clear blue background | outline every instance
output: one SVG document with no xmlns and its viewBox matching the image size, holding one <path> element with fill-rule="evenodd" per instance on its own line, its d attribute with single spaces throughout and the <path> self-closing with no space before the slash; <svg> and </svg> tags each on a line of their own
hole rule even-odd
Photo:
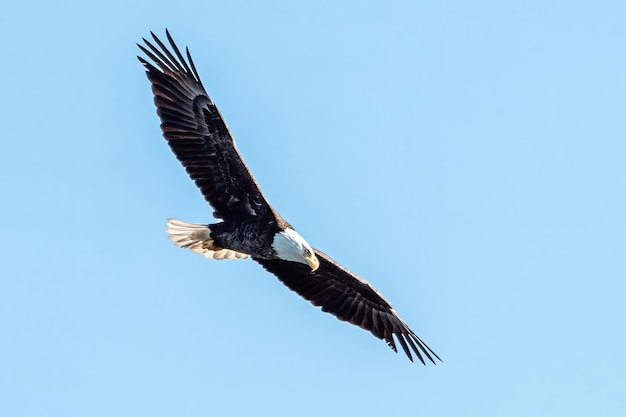
<svg viewBox="0 0 626 417">
<path fill-rule="evenodd" d="M 0 81 L 2 224 L 0 260 L 0 415 L 8 416 L 461 416 L 622 416 L 626 407 L 625 319 L 626 151 L 626 7 L 622 1 L 420 1 L 124 2 L 22 2 L 4 6 L 0 19 L 1 50 Z M 230 125 L 240 149 L 273 205 L 313 244 L 373 283 L 394 305 L 406 321 L 446 362 L 436 366 L 413 364 L 370 335 L 322 313 L 292 293 L 253 262 L 211 262 L 173 246 L 164 233 L 166 217 L 208 223 L 211 212 L 162 139 L 147 78 L 136 58 L 138 42 L 152 30 L 162 36 L 167 26 L 181 46 L 189 45 L 203 80 Z"/>
</svg>

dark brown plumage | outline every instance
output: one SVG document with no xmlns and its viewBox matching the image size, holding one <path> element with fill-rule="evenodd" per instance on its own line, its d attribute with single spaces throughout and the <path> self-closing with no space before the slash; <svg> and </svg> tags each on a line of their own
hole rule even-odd
<svg viewBox="0 0 626 417">
<path fill-rule="evenodd" d="M 279 217 L 267 202 L 251 173 L 239 153 L 229 130 L 219 111 L 210 98 L 203 86 L 188 50 L 187 51 L 188 64 L 167 31 L 167 36 L 176 58 L 154 34 L 151 34 L 160 49 L 143 39 L 148 48 L 138 45 L 141 50 L 160 68 L 158 69 L 141 57 L 137 57 L 147 70 L 147 75 L 151 83 L 158 114 L 162 121 L 161 126 L 164 135 L 173 152 L 199 188 L 206 200 L 215 210 L 214 217 L 226 220 L 254 214 L 265 217 Z"/>
<path fill-rule="evenodd" d="M 433 357 L 441 360 L 426 344 L 421 341 L 397 314 L 389 302 L 376 290 L 369 283 L 348 270 L 320 251 L 314 250 L 320 262 L 320 266 L 316 271 L 312 271 L 304 265 L 288 261 L 253 259 L 259 263 L 268 271 L 277 276 L 280 281 L 293 291 L 309 301 L 314 305 L 321 307 L 322 311 L 335 315 L 340 320 L 349 322 L 370 332 L 379 339 L 384 339 L 393 350 L 397 351 L 393 335 L 395 335 L 407 356 L 412 360 L 411 350 L 415 353 L 419 360 L 424 363 L 421 351 L 430 361 L 434 363 Z"/>
<path fill-rule="evenodd" d="M 164 136 L 172 150 L 201 191 L 205 199 L 215 209 L 214 216 L 223 222 L 210 225 L 197 225 L 170 219 L 168 231 L 176 244 L 213 259 L 240 259 L 249 255 L 288 287 L 326 312 L 371 332 L 376 337 L 384 340 L 396 352 L 396 339 L 412 362 L 412 351 L 421 362 L 425 363 L 424 357 L 434 363 L 439 357 L 425 344 L 416 335 L 397 314 L 389 302 L 366 281 L 349 271 L 321 252 L 313 249 L 269 204 L 236 148 L 235 142 L 217 108 L 205 91 L 188 50 L 185 58 L 175 44 L 170 35 L 166 32 L 171 51 L 152 33 L 155 44 L 144 39 L 145 46 L 137 45 L 153 63 L 138 57 L 146 69 L 152 88 Z"/>
</svg>

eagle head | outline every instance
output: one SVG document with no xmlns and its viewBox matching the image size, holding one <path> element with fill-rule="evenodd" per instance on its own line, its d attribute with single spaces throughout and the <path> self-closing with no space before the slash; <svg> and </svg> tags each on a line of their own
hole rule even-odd
<svg viewBox="0 0 626 417">
<path fill-rule="evenodd" d="M 272 246 L 278 258 L 283 260 L 301 263 L 307 265 L 314 271 L 318 269 L 320 264 L 311 246 L 293 229 L 288 227 L 288 228 L 275 234 Z"/>
</svg>

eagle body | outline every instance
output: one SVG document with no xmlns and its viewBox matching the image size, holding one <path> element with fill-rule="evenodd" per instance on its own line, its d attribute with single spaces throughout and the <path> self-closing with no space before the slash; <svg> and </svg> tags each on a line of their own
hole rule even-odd
<svg viewBox="0 0 626 417">
<path fill-rule="evenodd" d="M 227 221 L 220 223 L 210 225 L 211 234 L 215 242 L 216 246 L 227 248 L 240 252 L 248 254 L 254 258 L 269 259 L 279 259 L 276 251 L 272 246 L 276 234 L 282 231 L 280 227 L 273 221 L 257 220 L 259 221 Z"/>
<path fill-rule="evenodd" d="M 188 49 L 184 57 L 166 30 L 170 48 L 152 33 L 153 42 L 143 39 L 145 45 L 137 45 L 151 62 L 141 57 L 137 57 L 145 67 L 147 76 L 151 84 L 163 134 L 171 149 L 214 210 L 213 216 L 220 221 L 210 224 L 197 224 L 169 218 L 167 231 L 171 240 L 178 246 L 211 259 L 244 259 L 250 257 L 292 290 L 322 310 L 372 333 L 376 337 L 384 340 L 396 352 L 398 342 L 411 362 L 414 353 L 423 364 L 426 358 L 433 363 L 439 358 L 408 326 L 399 316 L 388 301 L 366 281 L 339 264 L 322 252 L 312 247 L 268 202 L 240 154 L 225 121 L 203 86 Z"/>
</svg>

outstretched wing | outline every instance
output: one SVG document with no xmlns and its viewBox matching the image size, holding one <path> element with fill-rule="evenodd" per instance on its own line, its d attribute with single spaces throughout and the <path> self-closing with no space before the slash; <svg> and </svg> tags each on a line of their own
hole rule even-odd
<svg viewBox="0 0 626 417">
<path fill-rule="evenodd" d="M 214 217 L 226 219 L 245 216 L 274 216 L 274 212 L 265 198 L 238 151 L 225 121 L 203 87 L 188 49 L 186 51 L 187 61 L 181 53 L 168 32 L 166 32 L 172 50 L 170 50 L 151 32 L 155 45 L 144 38 L 145 46 L 137 45 L 153 63 L 138 56 L 139 61 L 145 66 L 148 78 L 151 82 L 163 134 L 172 150 L 201 191 L 204 197 L 215 210 Z"/>
<path fill-rule="evenodd" d="M 299 263 L 280 260 L 254 259 L 289 288 L 316 306 L 321 307 L 322 311 L 332 314 L 341 320 L 349 322 L 370 332 L 379 339 L 384 339 L 393 350 L 397 352 L 394 334 L 409 359 L 413 362 L 412 350 L 420 361 L 425 364 L 422 354 L 435 364 L 434 358 L 441 360 L 408 326 L 398 315 L 388 301 L 366 281 L 349 271 L 320 251 L 314 250 L 320 262 L 319 268 L 312 272 L 308 266 Z"/>
</svg>

